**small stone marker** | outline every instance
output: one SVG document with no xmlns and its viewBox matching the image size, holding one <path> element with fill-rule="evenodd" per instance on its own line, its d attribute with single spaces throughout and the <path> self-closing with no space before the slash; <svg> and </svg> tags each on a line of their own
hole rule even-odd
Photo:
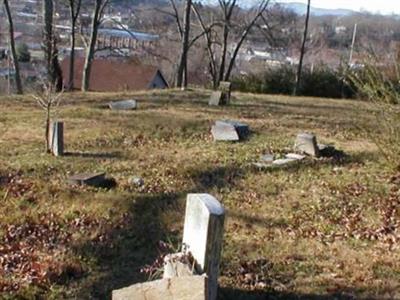
<svg viewBox="0 0 400 300">
<path fill-rule="evenodd" d="M 274 160 L 274 155 L 270 154 L 264 154 L 266 155 L 262 155 L 260 158 L 261 162 L 266 163 L 272 163 Z"/>
<path fill-rule="evenodd" d="M 290 154 L 286 154 L 285 157 L 288 159 L 302 160 L 305 159 L 306 156 L 294 153 L 288 153 Z"/>
<path fill-rule="evenodd" d="M 125 100 L 123 101 L 110 102 L 109 104 L 109 108 L 112 110 L 135 110 L 137 107 L 137 101 L 135 100 Z"/>
<path fill-rule="evenodd" d="M 112 300 L 208 300 L 207 295 L 207 276 L 198 276 L 182 277 L 176 277 L 141 283 L 117 290 L 113 290 L 112 295 Z"/>
<path fill-rule="evenodd" d="M 211 106 L 217 106 L 221 105 L 222 101 L 222 97 L 223 93 L 220 91 L 213 91 L 210 97 L 209 104 Z"/>
<path fill-rule="evenodd" d="M 294 149 L 297 151 L 313 156 L 318 157 L 319 155 L 319 149 L 317 143 L 317 141 L 315 135 L 306 133 L 300 133 L 302 134 L 298 134 L 295 143 Z"/>
<path fill-rule="evenodd" d="M 190 252 L 193 256 L 196 262 L 196 267 L 199 272 L 205 272 L 208 277 L 208 299 L 213 300 L 217 299 L 219 267 L 222 244 L 225 211 L 219 201 L 209 194 L 189 194 L 187 197 L 183 239 L 183 246 L 186 253 Z"/>
<path fill-rule="evenodd" d="M 106 173 L 84 173 L 80 174 L 77 174 L 68 178 L 68 180 L 69 184 L 74 185 L 88 185 L 98 187 L 102 186 L 106 181 L 105 174 Z"/>
<path fill-rule="evenodd" d="M 212 127 L 211 132 L 215 141 L 238 141 L 246 138 L 249 134 L 249 126 L 245 124 L 239 122 L 228 120 L 222 120 L 220 121 L 216 121 Z"/>
<path fill-rule="evenodd" d="M 50 149 L 52 154 L 56 156 L 62 156 L 64 153 L 64 123 L 62 122 L 53 122 L 51 126 L 49 135 Z"/>
<path fill-rule="evenodd" d="M 231 92 L 232 86 L 231 82 L 222 81 L 220 84 L 219 88 L 222 93 L 221 102 L 222 105 L 228 105 L 230 104 L 231 96 Z"/>
</svg>

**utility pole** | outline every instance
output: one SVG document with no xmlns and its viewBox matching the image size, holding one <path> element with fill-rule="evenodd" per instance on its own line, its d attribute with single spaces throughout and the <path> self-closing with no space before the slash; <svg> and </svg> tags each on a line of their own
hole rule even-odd
<svg viewBox="0 0 400 300">
<path fill-rule="evenodd" d="M 357 23 L 355 23 L 353 31 L 352 43 L 351 44 L 350 52 L 348 64 L 349 68 L 351 65 L 351 64 L 353 56 L 355 42 L 357 31 Z"/>
</svg>

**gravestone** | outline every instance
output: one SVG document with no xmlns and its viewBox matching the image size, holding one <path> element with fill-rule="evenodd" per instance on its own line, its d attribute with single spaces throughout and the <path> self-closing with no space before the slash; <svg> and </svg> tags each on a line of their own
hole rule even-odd
<svg viewBox="0 0 400 300">
<path fill-rule="evenodd" d="M 137 108 L 137 104 L 136 100 L 124 100 L 122 101 L 110 102 L 109 104 L 109 108 L 112 110 L 134 110 Z"/>
<path fill-rule="evenodd" d="M 209 101 L 209 105 L 212 106 L 217 106 L 222 105 L 222 99 L 223 93 L 220 91 L 213 91 L 211 95 Z"/>
<path fill-rule="evenodd" d="M 189 194 L 187 198 L 183 237 L 183 243 L 184 253 L 190 253 L 195 260 L 197 272 L 204 272 L 208 277 L 208 299 L 213 300 L 217 299 L 219 268 L 223 237 L 223 231 L 225 211 L 219 201 L 209 194 Z"/>
<path fill-rule="evenodd" d="M 80 173 L 82 174 L 77 174 L 68 178 L 68 183 L 72 185 L 86 185 L 98 187 L 101 187 L 107 180 L 105 177 L 105 173 Z"/>
<path fill-rule="evenodd" d="M 208 300 L 207 293 L 208 293 L 207 286 L 207 276 L 198 276 L 179 277 L 167 278 L 159 280 L 136 284 L 128 287 L 112 291 L 112 300 Z"/>
<path fill-rule="evenodd" d="M 319 155 L 319 150 L 317 142 L 315 135 L 307 133 L 300 133 L 302 134 L 298 134 L 295 143 L 294 149 L 299 152 L 307 154 L 313 156 L 318 157 Z"/>
<path fill-rule="evenodd" d="M 245 124 L 239 122 L 227 120 L 220 121 L 216 121 L 212 127 L 211 132 L 215 141 L 238 141 L 246 138 L 249 134 L 249 126 Z"/>
<path fill-rule="evenodd" d="M 64 123 L 62 122 L 52 122 L 49 134 L 50 150 L 53 155 L 58 156 L 62 156 L 64 153 Z"/>
<path fill-rule="evenodd" d="M 228 105 L 230 104 L 231 96 L 231 90 L 232 86 L 231 82 L 222 81 L 220 84 L 219 88 L 222 93 L 221 102 L 222 105 Z"/>
</svg>

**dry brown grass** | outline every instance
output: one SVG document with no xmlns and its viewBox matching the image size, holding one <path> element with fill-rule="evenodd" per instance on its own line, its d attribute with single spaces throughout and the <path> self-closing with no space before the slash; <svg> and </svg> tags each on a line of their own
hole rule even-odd
<svg viewBox="0 0 400 300">
<path fill-rule="evenodd" d="M 10 273 L 0 269 L 6 285 L 15 282 L 20 284 L 14 293 L 3 293 L 10 296 L 57 298 L 108 298 L 111 290 L 146 279 L 138 270 L 157 256 L 156 245 L 159 240 L 170 240 L 177 246 L 181 238 L 185 195 L 190 192 L 207 192 L 217 197 L 228 210 L 221 276 L 221 299 L 263 299 L 267 297 L 299 299 L 400 298 L 400 255 L 397 222 L 399 217 L 396 184 L 390 182 L 390 167 L 357 127 L 374 128 L 370 108 L 366 103 L 355 101 L 242 94 L 235 94 L 232 107 L 207 107 L 208 92 L 200 90 L 185 92 L 171 91 L 127 94 L 67 94 L 59 115 L 65 122 L 66 149 L 71 155 L 56 159 L 43 153 L 43 128 L 41 112 L 29 98 L 0 98 L 0 128 L 5 128 L 0 137 L 0 176 L 12 175 L 17 177 L 14 183 L 4 181 L 0 186 L 0 240 L 7 236 L 10 225 L 36 224 L 46 234 L 57 236 L 65 233 L 68 239 L 57 244 L 58 257 L 49 246 L 32 240 L 32 251 L 42 269 L 51 270 L 53 275 L 42 282 L 29 283 L 16 271 Z M 322 143 L 332 143 L 349 155 L 343 160 L 309 161 L 295 168 L 260 172 L 248 166 L 262 154 L 268 152 L 280 153 L 291 148 L 296 134 L 302 131 L 315 132 Z M 248 141 L 235 144 L 213 142 L 209 133 L 211 124 L 222 117 L 249 123 L 253 133 Z M 70 187 L 64 180 L 70 173 L 104 171 L 117 180 L 118 186 L 110 190 Z M 139 100 L 139 110 L 130 112 L 113 112 L 101 107 L 108 101 L 131 97 Z M 60 231 L 48 231 L 40 216 L 44 216 L 60 226 Z M 130 186 L 129 178 L 136 175 L 146 180 L 142 188 Z M 381 229 L 392 225 L 395 229 L 375 234 Z M 20 237 L 15 242 L 26 242 L 26 238 Z"/>
</svg>

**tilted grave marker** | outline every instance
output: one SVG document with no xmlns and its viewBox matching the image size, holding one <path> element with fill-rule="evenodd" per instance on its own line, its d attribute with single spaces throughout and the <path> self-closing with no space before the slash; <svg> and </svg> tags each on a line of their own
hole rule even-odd
<svg viewBox="0 0 400 300">
<path fill-rule="evenodd" d="M 297 151 L 313 156 L 318 157 L 319 155 L 319 150 L 316 137 L 315 135 L 307 133 L 302 133 L 297 135 L 294 148 Z"/>
<path fill-rule="evenodd" d="M 245 124 L 236 121 L 226 120 L 220 120 L 215 122 L 215 125 L 212 126 L 211 132 L 215 141 L 238 141 L 246 138 L 250 134 L 249 126 Z"/>
</svg>

